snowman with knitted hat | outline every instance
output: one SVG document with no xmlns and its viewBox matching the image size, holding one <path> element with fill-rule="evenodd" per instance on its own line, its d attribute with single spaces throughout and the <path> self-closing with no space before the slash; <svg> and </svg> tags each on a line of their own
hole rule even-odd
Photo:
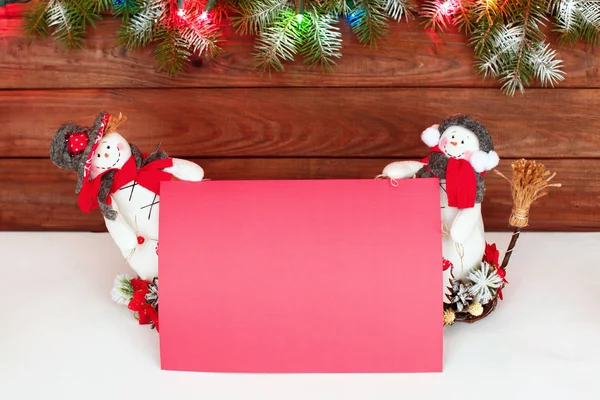
<svg viewBox="0 0 600 400">
<path fill-rule="evenodd" d="M 136 146 L 130 143 L 117 132 L 117 127 L 127 119 L 122 115 L 115 116 L 102 112 L 97 117 L 93 127 L 84 127 L 71 123 L 64 124 L 55 134 L 50 147 L 51 160 L 57 167 L 77 172 L 78 176 L 75 191 L 78 196 L 78 203 L 81 210 L 88 213 L 95 209 L 100 209 L 109 233 L 132 269 L 142 278 L 149 281 L 158 276 L 158 230 L 160 194 L 160 183 L 175 178 L 188 181 L 201 181 L 205 175 L 203 169 L 196 164 L 186 160 L 171 158 L 158 149 L 149 154 L 142 154 Z"/>
<path fill-rule="evenodd" d="M 393 162 L 384 168 L 382 175 L 392 179 L 419 178 L 438 178 L 440 183 L 440 193 L 443 237 L 442 242 L 442 250 L 444 261 L 444 302 L 448 303 L 452 280 L 466 277 L 470 271 L 481 263 L 486 244 L 484 227 L 481 210 L 481 205 L 485 192 L 484 174 L 498 165 L 499 159 L 488 131 L 481 123 L 466 115 L 455 115 L 449 117 L 439 124 L 426 129 L 421 135 L 421 139 L 430 149 L 430 156 L 420 161 L 407 161 Z"/>
</svg>

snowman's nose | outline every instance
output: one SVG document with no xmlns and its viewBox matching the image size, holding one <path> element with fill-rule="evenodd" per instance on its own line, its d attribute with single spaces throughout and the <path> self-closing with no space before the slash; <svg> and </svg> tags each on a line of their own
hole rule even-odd
<svg viewBox="0 0 600 400">
<path fill-rule="evenodd" d="M 450 142 L 450 144 L 452 144 L 454 146 L 458 145 L 457 144 L 457 142 Z"/>
<path fill-rule="evenodd" d="M 104 155 L 105 158 L 108 158 L 109 156 L 108 152 L 107 154 L 106 152 Z"/>
</svg>

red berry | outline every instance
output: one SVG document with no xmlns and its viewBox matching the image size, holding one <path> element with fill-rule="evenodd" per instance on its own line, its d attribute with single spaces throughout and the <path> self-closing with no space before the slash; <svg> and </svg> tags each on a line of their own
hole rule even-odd
<svg viewBox="0 0 600 400">
<path fill-rule="evenodd" d="M 452 267 L 453 265 L 449 260 L 445 259 L 443 259 L 442 266 L 443 264 L 443 269 L 444 271 Z"/>
<path fill-rule="evenodd" d="M 144 243 L 145 241 L 145 239 L 143 237 L 139 236 L 137 238 L 138 244 L 140 244 L 140 245 Z"/>
</svg>

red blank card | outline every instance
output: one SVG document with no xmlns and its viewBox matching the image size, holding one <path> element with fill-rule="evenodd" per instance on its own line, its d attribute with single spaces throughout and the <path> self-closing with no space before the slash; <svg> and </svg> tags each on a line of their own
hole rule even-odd
<svg viewBox="0 0 600 400">
<path fill-rule="evenodd" d="M 215 372 L 441 372 L 443 336 L 441 292 L 442 284 L 439 186 L 435 179 L 400 180 L 398 188 L 383 180 L 246 181 L 166 182 L 161 189 L 160 244 L 160 344 L 162 369 Z"/>
</svg>

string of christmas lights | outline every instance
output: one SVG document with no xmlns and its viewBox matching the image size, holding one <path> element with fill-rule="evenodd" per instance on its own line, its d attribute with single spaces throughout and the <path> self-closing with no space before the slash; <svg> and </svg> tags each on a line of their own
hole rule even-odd
<svg viewBox="0 0 600 400">
<path fill-rule="evenodd" d="M 342 36 L 338 26 L 341 18 L 347 19 L 358 41 L 373 48 L 387 32 L 390 23 L 415 18 L 423 20 L 427 29 L 443 31 L 454 25 L 467 36 L 469 45 L 473 48 L 478 72 L 485 78 L 493 78 L 500 82 L 505 93 L 511 95 L 536 82 L 544 86 L 553 86 L 564 79 L 565 74 L 560 60 L 545 35 L 546 28 L 552 28 L 567 42 L 583 40 L 596 45 L 600 28 L 600 0 L 429 0 L 417 2 L 410 0 L 77 0 L 40 0 L 30 6 L 26 19 L 26 31 L 44 36 L 50 34 L 70 47 L 81 47 L 88 27 L 92 26 L 108 12 L 123 21 L 118 33 L 121 41 L 129 50 L 153 44 L 160 69 L 172 74 L 180 72 L 193 56 L 212 57 L 220 51 L 221 31 L 224 23 L 230 22 L 239 34 L 256 36 L 254 56 L 257 68 L 264 72 L 284 71 L 284 65 L 299 56 L 311 67 L 317 66 L 331 72 L 342 55 Z M 26 0 L 0 0 L 10 2 Z"/>
</svg>

